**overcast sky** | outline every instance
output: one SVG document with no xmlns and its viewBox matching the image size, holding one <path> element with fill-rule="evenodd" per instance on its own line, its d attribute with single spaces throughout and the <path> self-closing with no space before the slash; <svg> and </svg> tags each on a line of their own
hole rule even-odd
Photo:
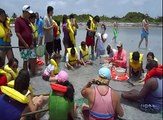
<svg viewBox="0 0 163 120">
<path fill-rule="evenodd" d="M 120 17 L 124 16 L 129 12 L 140 12 L 146 14 L 146 12 L 149 16 L 154 17 L 162 16 L 162 0 L 2 0 L 4 1 L 1 0 L 0 7 L 1 8 L 3 8 L 9 16 L 13 16 L 11 15 L 15 12 L 18 15 L 20 15 L 22 10 L 22 6 L 26 4 L 30 5 L 32 10 L 35 12 L 39 12 L 41 16 L 44 16 L 46 13 L 46 7 L 50 5 L 54 7 L 54 14 L 57 15 L 69 14 L 74 13 L 79 15 L 80 14 L 85 14 L 100 15 L 105 15 L 109 17 L 117 16 Z"/>
</svg>

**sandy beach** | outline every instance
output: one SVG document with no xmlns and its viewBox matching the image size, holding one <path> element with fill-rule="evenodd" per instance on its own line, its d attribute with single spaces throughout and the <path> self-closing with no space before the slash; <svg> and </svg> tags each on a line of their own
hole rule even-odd
<svg viewBox="0 0 163 120">
<path fill-rule="evenodd" d="M 74 85 L 75 91 L 75 101 L 76 101 L 78 106 L 79 106 L 77 110 L 77 115 L 76 120 L 83 120 L 80 109 L 82 101 L 81 101 L 83 97 L 81 96 L 80 92 L 83 86 L 90 80 L 98 75 L 98 70 L 101 66 L 100 62 L 99 60 L 95 60 L 93 65 L 92 66 L 88 66 L 86 67 L 82 66 L 74 71 L 70 70 L 66 70 L 63 66 L 64 66 L 64 63 L 62 61 L 60 64 L 61 69 L 63 69 L 67 71 L 69 75 L 69 79 L 72 84 Z M 138 109 L 137 104 L 130 102 L 121 98 L 122 108 L 123 106 L 124 112 L 124 116 L 120 119 L 125 120 L 160 120 L 162 119 L 162 115 L 161 113 L 155 114 L 147 113 L 143 112 Z M 143 83 L 133 82 L 134 86 L 129 83 L 126 81 L 121 82 L 119 81 L 111 80 L 109 86 L 111 87 L 119 93 L 119 97 L 123 91 L 127 91 L 133 89 L 133 88 L 139 90 L 142 88 Z M 42 80 L 41 76 L 39 76 L 31 78 L 31 83 L 33 87 L 34 93 L 35 94 L 46 94 L 50 92 L 51 91 L 50 89 L 49 82 Z M 43 120 L 48 120 L 48 112 L 46 112 L 46 114 L 40 119 Z M 42 66 L 43 69 L 46 66 Z"/>
</svg>

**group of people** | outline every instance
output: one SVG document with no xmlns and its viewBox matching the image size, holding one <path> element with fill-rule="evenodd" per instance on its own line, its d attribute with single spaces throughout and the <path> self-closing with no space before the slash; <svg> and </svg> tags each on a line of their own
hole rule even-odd
<svg viewBox="0 0 163 120">
<path fill-rule="evenodd" d="M 12 118 L 15 119 L 26 119 L 21 116 L 24 112 L 35 111 L 41 108 L 45 102 L 49 101 L 49 119 L 54 120 L 74 119 L 76 111 L 76 105 L 74 101 L 74 95 L 75 91 L 73 86 L 69 80 L 69 77 L 67 72 L 63 70 L 59 71 L 59 64 L 61 60 L 60 50 L 62 49 L 60 36 L 61 32 L 60 27 L 60 22 L 52 19 L 54 7 L 50 6 L 47 7 L 47 15 L 42 19 L 40 18 L 38 13 L 35 13 L 31 10 L 29 5 L 24 5 L 22 9 L 22 15 L 16 18 L 15 25 L 15 31 L 18 38 L 18 43 L 21 57 L 23 60 L 23 69 L 18 70 L 19 64 L 18 60 L 14 56 L 11 44 L 11 37 L 12 35 L 10 27 L 10 20 L 4 10 L 0 9 L 0 63 L 0 111 L 2 120 L 8 120 Z M 117 42 L 117 50 L 112 48 L 109 44 L 106 49 L 104 44 L 108 37 L 105 24 L 101 24 L 101 32 L 97 33 L 97 25 L 100 21 L 99 16 L 89 17 L 86 29 L 86 40 L 81 42 L 79 47 L 76 46 L 76 38 L 78 26 L 74 14 L 72 14 L 68 17 L 67 15 L 63 15 L 62 25 L 63 37 L 63 42 L 65 50 L 64 54 L 65 68 L 74 70 L 74 69 L 82 65 L 87 66 L 87 64 L 92 64 L 94 59 L 94 54 L 96 51 L 96 58 L 98 58 L 105 54 L 105 48 L 109 57 L 103 61 L 106 63 L 112 63 L 113 66 L 123 68 L 127 70 L 127 52 L 125 51 L 121 42 Z M 99 69 L 97 78 L 90 81 L 82 88 L 81 93 L 84 98 L 88 99 L 88 105 L 83 105 L 82 112 L 85 120 L 107 120 L 114 119 L 119 116 L 123 117 L 124 112 L 120 103 L 120 99 L 116 91 L 112 89 L 109 85 L 111 78 L 111 70 L 105 66 Z M 162 111 L 162 65 L 158 65 L 153 53 L 149 52 L 147 55 L 147 66 L 146 64 L 147 74 L 145 78 L 145 83 L 141 91 L 133 90 L 122 93 L 121 97 L 133 101 L 137 101 L 141 104 L 139 106 L 141 110 L 154 113 Z M 45 63 L 46 67 L 42 75 L 42 79 L 46 81 L 50 81 L 50 86 L 52 90 L 49 96 L 33 96 L 32 89 L 30 83 L 30 75 L 36 75 L 36 65 L 38 56 L 35 51 L 36 47 L 43 44 L 43 40 L 45 45 Z M 129 77 L 138 76 L 139 78 L 144 70 L 143 67 L 143 55 L 136 51 L 130 53 L 129 66 Z M 147 38 L 148 33 L 148 23 L 144 19 L 143 26 L 142 40 L 139 45 L 139 48 L 143 38 Z M 116 21 L 114 24 L 114 37 L 115 43 L 118 33 L 118 26 Z M 5 55 L 8 59 L 8 62 L 5 66 Z M 89 53 L 89 47 L 91 47 L 91 57 Z M 37 114 L 33 116 L 38 118 Z M 29 68 L 30 72 L 27 72 Z"/>
</svg>

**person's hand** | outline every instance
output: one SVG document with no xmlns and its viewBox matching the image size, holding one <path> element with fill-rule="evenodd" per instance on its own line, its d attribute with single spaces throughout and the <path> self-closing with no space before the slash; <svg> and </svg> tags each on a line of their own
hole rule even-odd
<svg viewBox="0 0 163 120">
<path fill-rule="evenodd" d="M 25 43 L 24 45 L 26 49 L 29 48 L 29 45 Z"/>
</svg>

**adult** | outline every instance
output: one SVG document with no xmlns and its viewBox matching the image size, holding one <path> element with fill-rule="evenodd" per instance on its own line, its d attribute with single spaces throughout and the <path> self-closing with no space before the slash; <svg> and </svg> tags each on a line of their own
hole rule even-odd
<svg viewBox="0 0 163 120">
<path fill-rule="evenodd" d="M 117 51 L 117 50 L 113 48 L 108 44 L 107 48 L 106 48 L 108 56 L 108 58 L 112 58 L 115 54 Z"/>
<path fill-rule="evenodd" d="M 109 34 L 105 33 L 106 29 L 106 25 L 105 24 L 101 24 L 101 32 L 97 33 L 96 37 L 97 36 L 95 47 L 96 57 L 96 59 L 100 57 L 102 57 L 100 56 L 105 54 L 105 47 L 104 43 L 105 43 L 108 37 L 108 35 Z"/>
<path fill-rule="evenodd" d="M 142 74 L 143 68 L 143 58 L 144 54 L 141 54 L 137 51 L 132 52 L 130 53 L 129 64 L 129 77 L 131 77 L 140 78 Z"/>
<path fill-rule="evenodd" d="M 0 102 L 1 102 L 0 106 L 1 120 L 17 120 L 21 118 L 21 115 L 25 109 L 25 108 L 29 108 L 29 110 L 33 112 L 37 110 L 38 108 L 42 106 L 43 101 L 48 99 L 48 96 L 42 96 L 33 98 L 30 91 L 28 90 L 30 82 L 30 76 L 28 71 L 24 69 L 21 69 L 19 73 L 15 80 L 14 87 L 15 88 L 11 88 L 6 86 L 2 86 L 1 89 L 4 94 L 2 95 L 0 95 Z"/>
<path fill-rule="evenodd" d="M 42 45 L 43 37 L 43 19 L 39 17 L 39 13 L 38 12 L 34 13 L 36 14 L 36 19 L 35 23 L 37 27 L 38 31 L 38 43 L 36 44 L 41 45 Z"/>
<path fill-rule="evenodd" d="M 117 48 L 118 50 L 113 57 L 112 57 L 110 62 L 114 63 L 112 64 L 115 65 L 117 67 L 125 68 L 126 70 L 127 66 L 127 52 L 123 49 L 123 45 L 120 41 L 118 44 L 117 42 Z"/>
<path fill-rule="evenodd" d="M 35 75 L 36 73 L 36 69 L 35 69 L 36 64 L 35 64 L 36 59 L 36 55 L 34 47 L 33 36 L 33 34 L 31 26 L 29 19 L 30 15 L 34 12 L 30 10 L 30 6 L 28 5 L 24 5 L 22 9 L 22 14 L 21 16 L 16 18 L 15 25 L 15 31 L 18 38 L 18 43 L 21 57 L 23 60 L 23 68 L 27 70 L 28 70 L 28 62 L 30 66 L 31 75 Z"/>
<path fill-rule="evenodd" d="M 113 24 L 113 36 L 112 41 L 113 39 L 116 44 L 116 40 L 118 36 L 118 22 L 116 20 Z"/>
<path fill-rule="evenodd" d="M 50 92 L 49 103 L 49 119 L 52 120 L 73 120 L 74 118 L 75 113 L 76 109 L 74 102 L 74 88 L 72 84 L 68 81 L 68 74 L 67 72 L 62 70 L 63 71 L 60 71 L 56 77 L 57 83 L 58 84 L 51 84 L 52 90 L 51 94 Z"/>
<path fill-rule="evenodd" d="M 45 61 L 46 66 L 47 66 L 53 52 L 54 48 L 53 39 L 54 41 L 53 36 L 53 27 L 54 27 L 52 19 L 53 12 L 53 8 L 52 6 L 48 6 L 47 9 L 47 14 L 48 15 L 44 16 L 43 25 L 44 38 L 44 42 L 46 46 Z"/>
<path fill-rule="evenodd" d="M 91 50 L 92 60 L 94 60 L 94 52 L 95 40 L 95 36 L 97 28 L 97 23 L 101 22 L 100 21 L 99 15 L 98 17 L 97 15 L 94 17 L 89 16 L 89 19 L 87 23 L 86 32 L 87 30 L 86 37 L 86 44 L 88 47 L 91 46 Z"/>
<path fill-rule="evenodd" d="M 123 116 L 124 113 L 122 107 L 120 103 L 120 100 L 117 93 L 110 87 L 109 88 L 109 84 L 111 77 L 111 73 L 109 68 L 104 67 L 100 69 L 99 70 L 99 76 L 95 79 L 92 81 L 91 81 L 86 84 L 81 91 L 81 93 L 84 98 L 88 99 L 89 107 L 83 106 L 82 110 L 84 117 L 85 120 L 106 120 L 113 120 L 118 116 Z M 92 84 L 97 84 L 94 86 L 92 86 Z"/>
<path fill-rule="evenodd" d="M 146 83 L 144 84 L 143 88 L 139 91 L 134 89 L 127 92 L 124 92 L 122 95 L 122 97 L 131 101 L 135 101 L 139 103 L 140 103 L 139 106 L 141 110 L 146 112 L 157 113 L 161 111 L 162 109 L 163 96 L 162 93 L 163 89 L 162 91 L 162 82 L 163 78 L 161 76 L 161 78 L 157 76 L 150 76 L 152 77 L 148 77 L 148 79 Z M 154 68 L 157 68 L 158 64 L 156 61 L 153 60 L 148 63 L 147 62 L 146 68 L 148 72 Z"/>
<path fill-rule="evenodd" d="M 141 44 L 143 40 L 144 38 L 145 40 L 145 45 L 147 50 L 148 46 L 148 42 L 149 28 L 149 23 L 147 19 L 147 16 L 144 16 L 144 19 L 142 21 L 142 28 L 141 39 L 138 46 L 139 49 Z"/>
<path fill-rule="evenodd" d="M 4 60 L 7 55 L 8 61 L 9 59 L 14 57 L 13 50 L 12 52 L 11 39 L 12 33 L 10 27 L 10 19 L 7 15 L 4 10 L 0 8 L 0 51 L 2 51 L 1 54 L 3 54 Z"/>
</svg>

